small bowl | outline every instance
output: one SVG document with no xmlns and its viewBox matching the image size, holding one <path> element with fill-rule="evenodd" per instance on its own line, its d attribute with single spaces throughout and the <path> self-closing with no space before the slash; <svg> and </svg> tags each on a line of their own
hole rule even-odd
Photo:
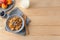
<svg viewBox="0 0 60 40">
<path fill-rule="evenodd" d="M 22 25 L 20 29 L 15 31 L 10 30 L 9 26 L 8 25 L 8 20 L 13 17 L 18 15 L 14 15 L 9 17 L 8 16 L 6 23 L 6 27 L 8 31 L 15 33 L 17 33 L 23 30 L 24 26 L 24 20 L 21 16 L 17 16 L 20 17 L 22 20 Z"/>
<path fill-rule="evenodd" d="M 0 16 L 3 18 L 7 18 L 7 15 L 5 11 L 1 11 L 3 12 L 0 12 Z"/>
<path fill-rule="evenodd" d="M 0 7 L 0 11 L 5 11 L 6 12 L 12 9 L 15 5 L 15 0 L 12 0 L 12 4 L 10 5 L 5 9 L 4 9 Z"/>
</svg>

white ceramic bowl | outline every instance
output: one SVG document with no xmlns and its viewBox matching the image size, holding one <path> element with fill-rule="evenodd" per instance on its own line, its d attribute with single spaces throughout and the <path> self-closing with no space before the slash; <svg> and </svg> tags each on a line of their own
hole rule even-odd
<svg viewBox="0 0 60 40">
<path fill-rule="evenodd" d="M 8 23 L 7 25 L 9 19 L 15 16 L 16 16 L 18 15 L 15 15 L 8 17 L 6 23 L 6 27 L 8 30 L 8 31 L 16 33 L 21 32 L 19 31 L 23 30 L 24 26 L 24 20 L 21 16 L 17 16 L 20 17 L 22 20 L 22 25 L 20 29 L 15 31 L 10 30 L 9 25 L 8 27 Z"/>
</svg>

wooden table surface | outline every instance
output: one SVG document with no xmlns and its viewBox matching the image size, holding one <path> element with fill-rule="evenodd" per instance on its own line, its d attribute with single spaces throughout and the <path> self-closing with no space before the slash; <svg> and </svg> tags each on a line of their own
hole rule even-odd
<svg viewBox="0 0 60 40">
<path fill-rule="evenodd" d="M 31 2 L 30 8 L 28 9 L 24 9 L 20 7 L 20 0 L 16 0 L 16 3 L 15 7 L 17 7 L 25 13 L 23 14 L 26 14 L 31 20 L 31 24 L 30 22 L 29 28 L 30 34 L 28 36 L 24 36 L 16 34 L 15 34 L 5 31 L 5 25 L 6 19 L 4 19 L 0 17 L 0 40 L 60 40 L 60 0 L 30 0 Z"/>
</svg>

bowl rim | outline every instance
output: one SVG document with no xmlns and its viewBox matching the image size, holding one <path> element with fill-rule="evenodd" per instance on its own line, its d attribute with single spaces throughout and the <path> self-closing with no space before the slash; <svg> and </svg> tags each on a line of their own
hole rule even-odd
<svg viewBox="0 0 60 40">
<path fill-rule="evenodd" d="M 8 17 L 6 22 L 6 26 L 9 31 L 16 33 L 21 31 L 22 29 L 23 31 L 24 25 L 24 21 L 23 17 L 19 16 L 17 17 L 20 17 L 22 20 L 22 25 L 20 29 L 16 31 L 14 31 L 10 30 L 10 29 L 7 23 L 10 18 L 18 15 L 13 15 L 9 17 Z"/>
</svg>

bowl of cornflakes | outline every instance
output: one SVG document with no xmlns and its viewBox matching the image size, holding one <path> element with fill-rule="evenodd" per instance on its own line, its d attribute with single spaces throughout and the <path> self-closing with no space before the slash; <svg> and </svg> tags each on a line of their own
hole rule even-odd
<svg viewBox="0 0 60 40">
<path fill-rule="evenodd" d="M 15 16 L 8 17 L 7 21 L 6 22 L 6 26 L 9 31 L 16 33 L 21 31 L 22 29 L 23 31 L 24 25 L 24 19 L 20 16 L 19 16 L 13 15 Z"/>
</svg>

